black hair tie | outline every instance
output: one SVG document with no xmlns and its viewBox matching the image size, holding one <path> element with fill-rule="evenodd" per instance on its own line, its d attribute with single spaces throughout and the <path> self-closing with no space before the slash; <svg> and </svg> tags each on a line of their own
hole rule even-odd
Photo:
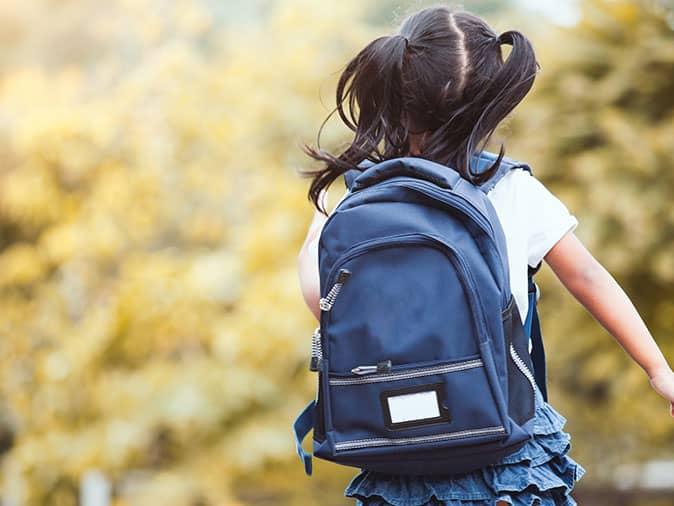
<svg viewBox="0 0 674 506">
<path fill-rule="evenodd" d="M 406 49 L 409 45 L 409 39 L 405 36 L 401 34 L 396 34 L 395 36 L 399 38 L 400 38 L 404 39 L 406 47 Z"/>
</svg>

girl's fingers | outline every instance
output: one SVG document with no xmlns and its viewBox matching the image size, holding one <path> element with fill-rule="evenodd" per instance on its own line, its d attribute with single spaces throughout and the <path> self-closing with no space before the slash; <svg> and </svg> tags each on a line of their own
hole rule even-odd
<svg viewBox="0 0 674 506">
<path fill-rule="evenodd" d="M 660 395 L 674 404 L 674 372 L 670 369 L 668 370 L 658 371 L 649 378 L 649 382 L 652 388 Z"/>
</svg>

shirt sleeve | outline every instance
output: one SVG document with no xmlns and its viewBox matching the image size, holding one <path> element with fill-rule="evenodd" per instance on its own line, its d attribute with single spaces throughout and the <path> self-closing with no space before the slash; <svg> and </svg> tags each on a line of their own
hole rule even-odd
<svg viewBox="0 0 674 506">
<path fill-rule="evenodd" d="M 527 253 L 529 266 L 534 267 L 538 266 L 545 256 L 560 239 L 567 233 L 574 230 L 578 225 L 578 220 L 568 209 L 563 202 L 550 191 L 536 178 L 527 172 L 523 171 L 520 175 L 520 187 L 519 197 L 522 201 L 526 215 L 525 220 L 528 226 L 527 237 Z"/>
</svg>

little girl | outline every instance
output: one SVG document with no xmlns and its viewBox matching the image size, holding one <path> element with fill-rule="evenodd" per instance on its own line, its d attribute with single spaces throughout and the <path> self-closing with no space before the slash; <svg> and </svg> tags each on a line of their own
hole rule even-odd
<svg viewBox="0 0 674 506">
<path fill-rule="evenodd" d="M 364 159 L 379 161 L 402 156 L 418 156 L 456 168 L 464 178 L 477 184 L 489 179 L 504 152 L 502 146 L 495 166 L 477 175 L 470 171 L 469 162 L 480 141 L 485 145 L 498 125 L 521 101 L 531 88 L 538 66 L 530 41 L 514 29 L 497 35 L 485 21 L 470 13 L 436 5 L 407 16 L 396 34 L 375 39 L 348 63 L 337 85 L 337 112 L 355 135 L 353 142 L 338 156 L 305 146 L 308 156 L 326 163 L 323 169 L 305 174 L 314 175 L 308 195 L 317 209 L 298 257 L 298 266 L 302 291 L 309 308 L 320 320 L 317 241 L 326 218 L 325 189 L 330 183 Z M 568 290 L 608 330 L 647 374 L 651 386 L 669 402 L 670 415 L 674 416 L 674 374 L 627 295 L 573 233 L 579 223 L 562 202 L 539 181 L 523 169 L 514 169 L 497 182 L 488 195 L 496 210 L 505 234 L 511 273 L 511 289 L 523 321 L 528 311 L 527 270 L 545 261 Z M 570 448 L 570 435 L 562 430 L 566 419 L 537 392 L 535 438 L 497 463 L 468 473 L 439 476 L 404 476 L 362 471 L 351 480 L 344 494 L 356 499 L 357 505 L 406 506 L 439 505 L 503 506 L 508 505 L 576 505 L 569 492 L 587 471 L 567 454 Z M 500 45 L 509 44 L 513 49 L 504 63 Z"/>
</svg>

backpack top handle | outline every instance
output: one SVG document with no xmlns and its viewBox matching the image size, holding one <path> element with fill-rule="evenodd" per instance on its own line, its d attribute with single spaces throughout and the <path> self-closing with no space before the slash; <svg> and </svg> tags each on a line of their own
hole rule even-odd
<svg viewBox="0 0 674 506">
<path fill-rule="evenodd" d="M 461 177 L 458 171 L 448 166 L 426 159 L 418 157 L 397 157 L 377 163 L 367 160 L 362 161 L 357 168 L 351 169 L 344 173 L 345 184 L 350 191 L 356 191 L 386 179 L 397 176 L 409 176 L 430 181 L 442 188 L 453 189 Z M 507 157 L 503 157 L 501 163 L 494 176 L 479 186 L 485 193 L 491 189 L 501 177 L 511 169 L 517 167 L 521 167 L 531 172 L 527 165 Z M 479 154 L 474 154 L 472 158 L 473 169 L 477 166 L 476 173 L 480 173 L 492 165 L 498 156 L 494 153 L 487 151 L 483 151 Z"/>
<path fill-rule="evenodd" d="M 356 191 L 395 176 L 409 176 L 430 181 L 443 188 L 452 189 L 460 178 L 458 172 L 447 166 L 425 159 L 417 157 L 399 157 L 386 160 L 376 164 L 366 161 L 369 165 L 365 166 L 359 175 L 352 180 L 351 190 Z M 359 167 L 364 165 L 359 163 Z"/>
</svg>

